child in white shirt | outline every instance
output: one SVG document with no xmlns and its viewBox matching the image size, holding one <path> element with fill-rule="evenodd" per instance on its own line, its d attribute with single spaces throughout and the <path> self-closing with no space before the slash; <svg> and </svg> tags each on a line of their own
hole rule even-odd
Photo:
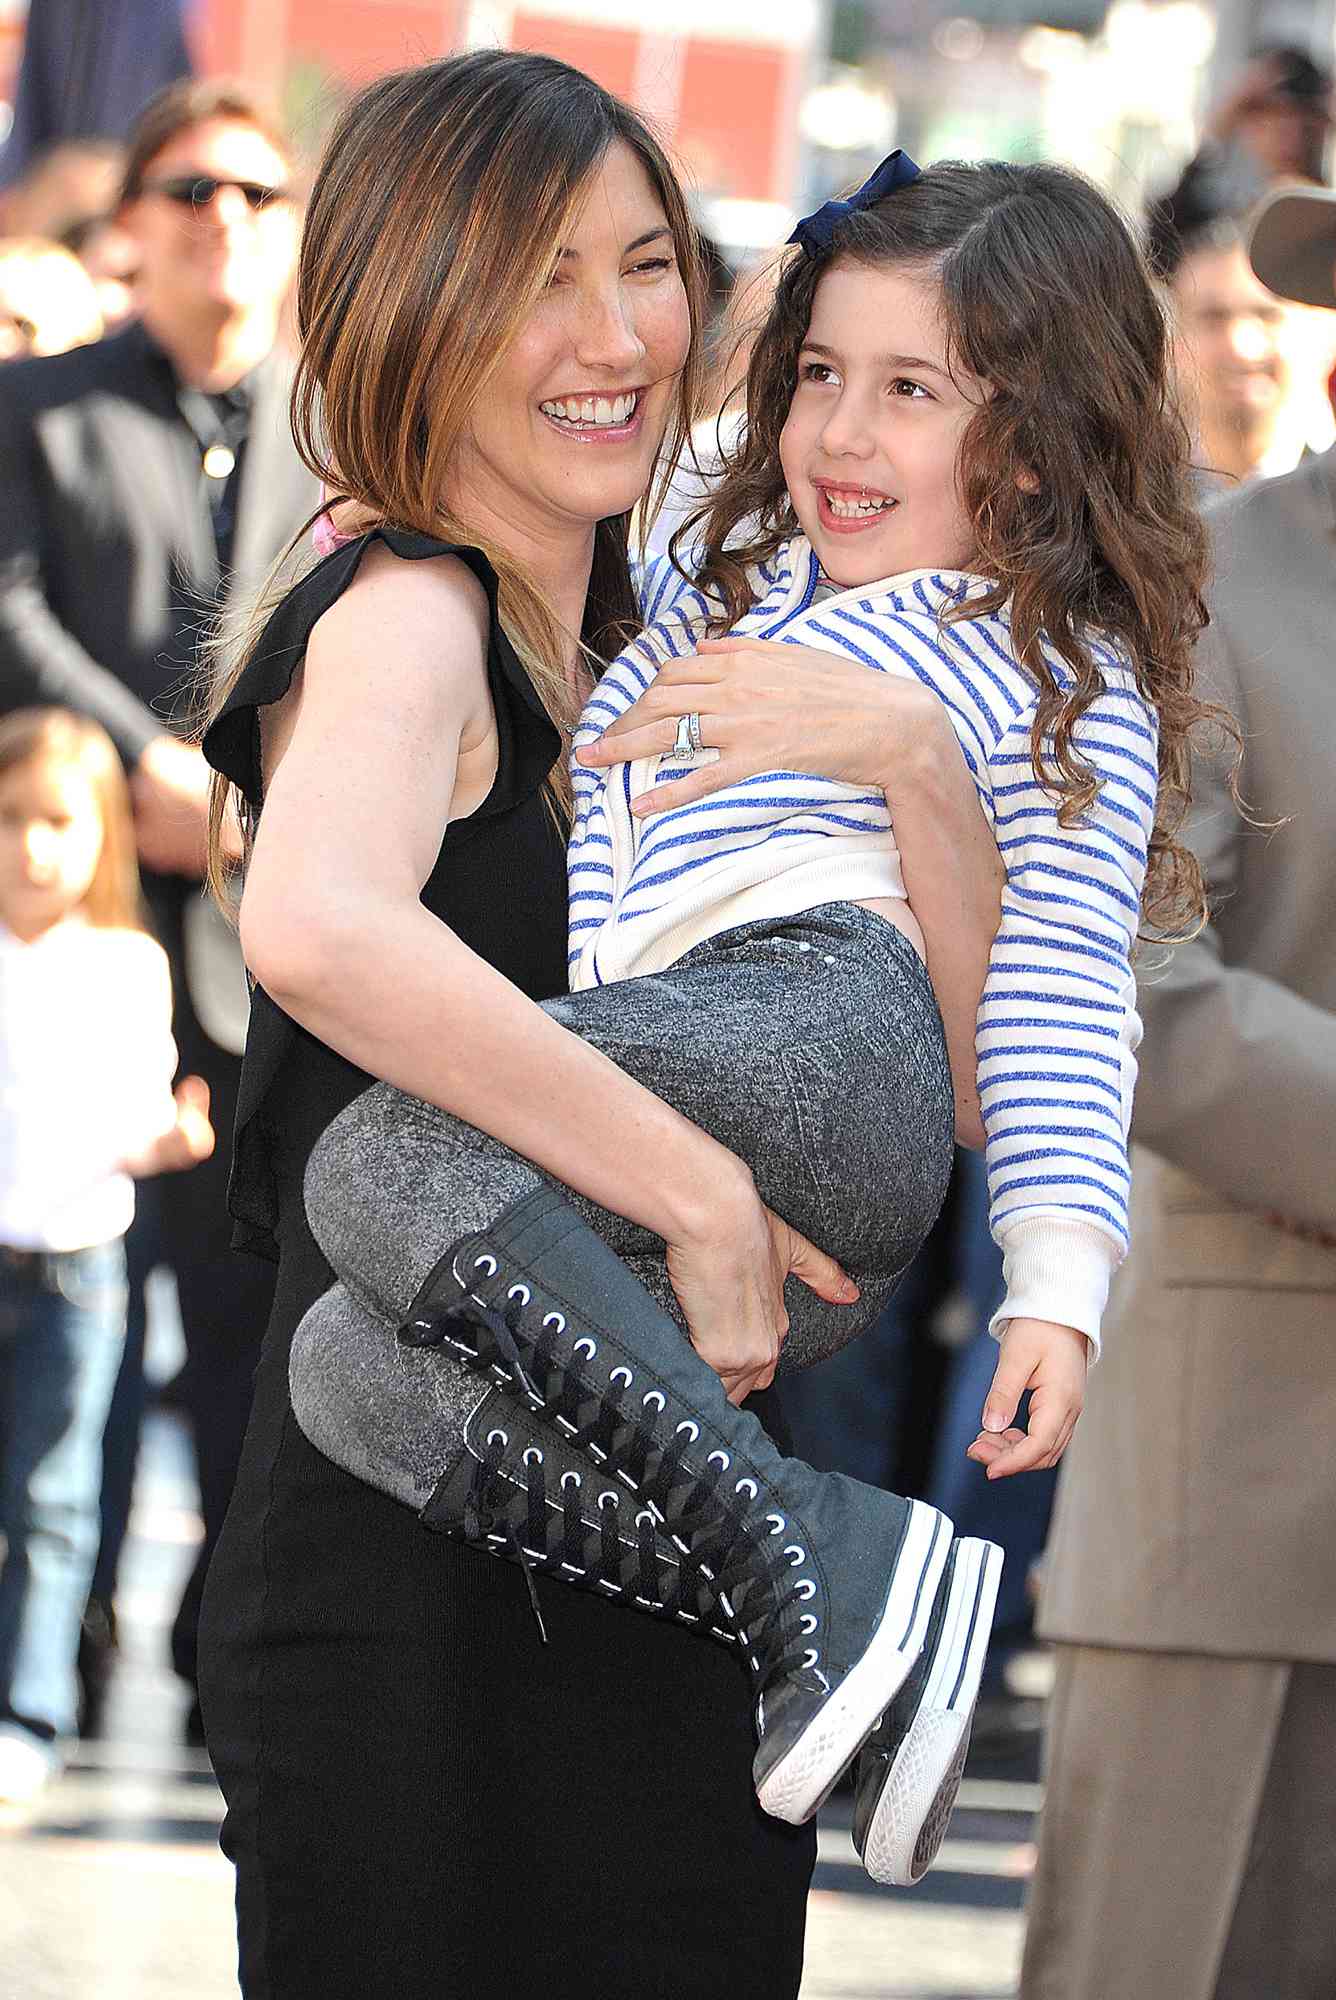
<svg viewBox="0 0 1336 2000">
<path fill-rule="evenodd" d="M 0 1422 L 0 1534 L 7 1545 L 0 1572 L 0 1803 L 27 1802 L 57 1767 L 61 1744 L 77 1725 L 76 1660 L 80 1623 L 97 1548 L 101 1439 L 125 1333 L 124 1235 L 134 1213 L 133 1177 L 188 1167 L 212 1152 L 207 1089 L 198 1078 L 185 1078 L 174 1094 L 170 980 L 165 954 L 141 927 L 134 839 L 127 787 L 114 747 L 98 724 L 61 710 L 33 708 L 0 719 Z"/>
</svg>

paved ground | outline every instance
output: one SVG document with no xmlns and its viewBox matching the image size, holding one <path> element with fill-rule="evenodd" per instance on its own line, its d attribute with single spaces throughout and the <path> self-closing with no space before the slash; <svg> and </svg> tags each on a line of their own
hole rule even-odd
<svg viewBox="0 0 1336 2000">
<path fill-rule="evenodd" d="M 168 1619 L 198 1533 L 187 1450 L 173 1420 L 153 1418 L 119 1606 L 126 1658 L 111 1701 L 104 1740 L 85 1745 L 34 1816 L 0 1823 L 0 2000 L 234 2000 L 230 1870 L 215 1846 L 221 1804 L 204 1754 L 180 1747 L 185 1696 L 164 1665 Z M 848 1808 L 837 1803 L 822 1823 L 818 1869 L 811 1900 L 805 2000 L 1012 2000 L 1019 1961 L 1022 1900 L 1038 1798 L 1032 1737 L 1027 1750 L 975 1754 L 942 1858 L 916 1892 L 881 1891 L 862 1874 L 848 1838 Z"/>
</svg>

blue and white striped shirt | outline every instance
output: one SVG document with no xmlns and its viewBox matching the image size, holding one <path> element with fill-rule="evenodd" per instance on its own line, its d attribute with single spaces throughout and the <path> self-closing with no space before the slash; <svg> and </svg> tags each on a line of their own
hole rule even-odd
<svg viewBox="0 0 1336 2000">
<path fill-rule="evenodd" d="M 1099 796 L 1078 825 L 1065 828 L 1034 770 L 1029 737 L 1039 690 L 1011 652 L 1008 611 L 942 625 L 939 614 L 987 584 L 959 572 L 922 571 L 847 591 L 825 584 L 806 540 L 796 536 L 753 577 L 757 601 L 733 632 L 820 648 L 927 684 L 945 704 L 1007 868 L 1002 910 L 976 1033 L 993 1232 L 1004 1251 L 1007 1294 L 993 1327 L 1022 1314 L 1077 1326 L 1096 1343 L 1111 1270 L 1127 1247 L 1128 1132 L 1139 1029 L 1131 961 L 1157 786 L 1157 727 L 1126 663 L 1107 642 L 1094 642 L 1106 687 L 1076 727 L 1075 749 L 1100 779 Z M 703 596 L 661 559 L 641 580 L 647 630 L 618 657 L 592 694 L 574 738 L 575 819 L 569 854 L 571 981 L 575 988 L 669 964 L 701 939 L 759 915 L 791 915 L 822 902 L 904 893 L 889 813 L 881 791 L 792 772 L 767 773 L 641 823 L 629 813 L 630 798 L 693 767 L 671 759 L 593 772 L 577 756 L 644 692 L 665 660 L 693 652 L 710 613 Z M 1049 650 L 1055 679 L 1069 686 L 1072 671 Z"/>
</svg>

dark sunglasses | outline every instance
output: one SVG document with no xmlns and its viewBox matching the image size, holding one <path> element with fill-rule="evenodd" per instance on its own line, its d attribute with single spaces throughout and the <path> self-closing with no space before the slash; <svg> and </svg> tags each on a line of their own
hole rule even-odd
<svg viewBox="0 0 1336 2000">
<path fill-rule="evenodd" d="M 231 178 L 219 178 L 203 175 L 168 178 L 144 183 L 142 192 L 159 194 L 171 201 L 185 207 L 198 208 L 210 205 L 222 189 L 229 188 L 239 191 L 252 211 L 259 211 L 274 202 L 288 199 L 288 190 L 284 187 Z"/>
</svg>

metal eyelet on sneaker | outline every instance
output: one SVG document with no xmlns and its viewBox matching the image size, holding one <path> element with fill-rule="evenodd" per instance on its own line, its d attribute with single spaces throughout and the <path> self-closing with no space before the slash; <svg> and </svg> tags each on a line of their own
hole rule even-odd
<svg viewBox="0 0 1336 2000">
<path fill-rule="evenodd" d="M 522 1305 L 526 1306 L 530 1303 L 532 1295 L 529 1287 L 520 1282 L 507 1289 L 507 1299 L 518 1299 Z"/>
<path fill-rule="evenodd" d="M 584 1352 L 590 1359 L 594 1358 L 597 1352 L 596 1344 L 590 1337 L 584 1337 L 575 1343 L 574 1352 L 579 1353 Z"/>
<path fill-rule="evenodd" d="M 820 1656 L 818 1649 L 809 1648 L 805 1651 L 802 1662 L 802 1669 L 815 1668 L 818 1664 Z"/>
<path fill-rule="evenodd" d="M 804 1578 L 799 1580 L 794 1587 L 796 1595 L 804 1601 L 810 1601 L 816 1594 L 816 1585 L 809 1579 Z"/>
<path fill-rule="evenodd" d="M 564 1315 L 554 1311 L 545 1316 L 542 1323 L 544 1327 L 554 1327 L 558 1333 L 563 1333 L 566 1329 L 566 1321 Z"/>
<path fill-rule="evenodd" d="M 623 1366 L 612 1371 L 609 1379 L 613 1384 L 621 1380 L 627 1388 L 632 1385 L 633 1377 L 631 1371 Z"/>
<path fill-rule="evenodd" d="M 699 1428 L 693 1421 L 685 1420 L 676 1427 L 675 1435 L 679 1435 L 685 1432 L 689 1437 L 690 1441 L 695 1442 L 699 1437 Z"/>
<path fill-rule="evenodd" d="M 746 1491 L 753 1500 L 758 1497 L 759 1491 L 757 1483 L 749 1477 L 744 1477 L 737 1482 L 734 1489 L 735 1493 L 741 1493 Z"/>
<path fill-rule="evenodd" d="M 806 1561 L 806 1553 L 799 1545 L 787 1545 L 783 1551 L 784 1555 L 790 1559 L 791 1566 L 798 1567 Z"/>
<path fill-rule="evenodd" d="M 648 1391 L 642 1397 L 642 1407 L 654 1404 L 661 1412 L 666 1406 L 666 1399 L 660 1391 Z"/>
<path fill-rule="evenodd" d="M 489 1254 L 485 1254 L 474 1261 L 474 1270 L 484 1270 L 487 1276 L 495 1275 L 499 1267 L 496 1259 Z"/>
<path fill-rule="evenodd" d="M 706 1464 L 718 1464 L 721 1470 L 729 1469 L 731 1461 L 728 1455 L 722 1450 L 715 1450 L 708 1455 Z"/>
<path fill-rule="evenodd" d="M 486 1441 L 489 1445 L 499 1439 L 503 1446 L 508 1446 L 509 1440 L 507 1434 L 498 1428 L 488 1432 Z"/>
<path fill-rule="evenodd" d="M 531 1446 L 524 1451 L 522 1461 L 526 1464 L 533 1463 L 544 1464 L 544 1454 L 540 1448 Z"/>
<path fill-rule="evenodd" d="M 605 1502 L 610 1502 L 614 1510 L 619 1510 L 621 1502 L 621 1496 L 611 1489 L 601 1492 L 597 1497 L 597 1505 L 600 1509 L 604 1508 Z"/>
<path fill-rule="evenodd" d="M 564 1489 L 569 1484 L 573 1484 L 578 1490 L 582 1485 L 582 1476 L 577 1472 L 569 1470 L 561 1475 L 559 1485 Z"/>
<path fill-rule="evenodd" d="M 772 1536 L 784 1531 L 787 1525 L 785 1519 L 777 1513 L 770 1513 L 764 1517 L 766 1521 L 775 1523 L 771 1530 Z"/>
<path fill-rule="evenodd" d="M 804 1614 L 800 1620 L 800 1630 L 807 1636 L 818 1630 L 819 1620 L 814 1614 Z"/>
</svg>

